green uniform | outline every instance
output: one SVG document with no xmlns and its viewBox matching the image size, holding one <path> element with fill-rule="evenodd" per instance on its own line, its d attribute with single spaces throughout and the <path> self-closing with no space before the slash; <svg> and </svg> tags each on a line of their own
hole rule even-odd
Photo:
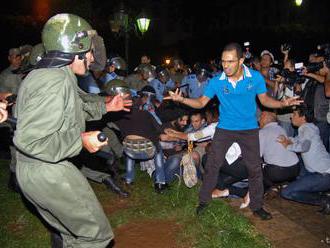
<svg viewBox="0 0 330 248">
<path fill-rule="evenodd" d="M 0 92 L 9 92 L 17 95 L 18 89 L 22 81 L 22 75 L 20 74 L 16 74 L 11 71 L 13 70 L 9 65 L 9 67 L 2 71 L 0 75 Z"/>
<path fill-rule="evenodd" d="M 85 103 L 79 95 L 76 77 L 68 66 L 58 68 L 40 69 L 30 72 L 19 91 L 17 100 L 16 113 L 18 120 L 14 138 L 14 142 L 18 150 L 17 155 L 17 165 L 16 172 L 18 181 L 24 195 L 35 205 L 39 212 L 48 223 L 60 231 L 65 247 L 106 247 L 113 237 L 110 225 L 104 212 L 87 180 L 76 167 L 66 159 L 78 155 L 82 148 L 81 133 L 85 131 L 85 120 L 99 119 L 106 111 L 104 102 Z"/>
</svg>

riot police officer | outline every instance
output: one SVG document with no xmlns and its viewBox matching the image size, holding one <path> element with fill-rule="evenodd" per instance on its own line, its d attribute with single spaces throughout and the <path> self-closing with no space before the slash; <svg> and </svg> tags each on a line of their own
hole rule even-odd
<svg viewBox="0 0 330 248">
<path fill-rule="evenodd" d="M 163 67 L 164 66 L 160 66 L 156 68 L 156 78 L 152 80 L 149 84 L 151 86 L 155 89 L 156 93 L 156 97 L 159 102 L 162 102 L 164 94 L 169 90 L 171 90 L 175 88 L 175 84 L 173 80 L 170 78 L 170 74 L 167 68 Z"/>
<path fill-rule="evenodd" d="M 91 51 L 91 37 L 97 34 L 83 18 L 72 14 L 57 14 L 49 19 L 42 29 L 42 42 L 46 50 L 46 54 L 37 65 L 38 69 L 31 71 L 24 80 L 24 86 L 19 89 L 15 113 L 17 117 L 17 125 L 14 138 L 14 143 L 17 149 L 17 160 L 16 175 L 23 194 L 36 208 L 45 221 L 58 231 L 61 235 L 64 247 L 106 247 L 113 238 L 112 230 L 103 210 L 86 178 L 80 172 L 68 159 L 80 153 L 81 149 L 85 148 L 90 152 L 97 152 L 107 141 L 100 142 L 97 137 L 99 131 L 85 132 L 85 120 L 98 119 L 107 111 L 116 111 L 125 110 L 131 103 L 117 94 L 110 103 L 98 102 L 84 102 L 78 94 L 77 80 L 75 74 L 84 75 L 93 59 Z"/>
<path fill-rule="evenodd" d="M 207 65 L 203 64 L 197 64 L 194 68 L 194 73 L 186 76 L 182 81 L 182 85 L 188 84 L 188 87 L 186 87 L 182 89 L 185 94 L 190 98 L 198 98 L 202 96 L 203 94 L 204 89 L 207 84 L 209 80 L 212 76 L 210 68 Z"/>
</svg>

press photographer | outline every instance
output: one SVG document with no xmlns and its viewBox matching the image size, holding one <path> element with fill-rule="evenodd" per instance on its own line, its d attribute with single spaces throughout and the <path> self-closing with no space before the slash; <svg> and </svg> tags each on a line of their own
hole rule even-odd
<svg viewBox="0 0 330 248">
<path fill-rule="evenodd" d="M 309 64 L 303 69 L 302 74 L 304 76 L 308 79 L 304 91 L 302 92 L 302 96 L 305 102 L 309 108 L 313 109 L 314 112 L 315 124 L 319 129 L 321 138 L 328 152 L 329 152 L 329 146 L 330 126 L 327 120 L 327 114 L 329 111 L 329 100 L 325 94 L 325 88 L 324 84 L 326 77 L 328 73 L 328 68 L 327 63 L 329 55 L 329 50 L 327 45 L 323 49 L 309 56 Z"/>
</svg>

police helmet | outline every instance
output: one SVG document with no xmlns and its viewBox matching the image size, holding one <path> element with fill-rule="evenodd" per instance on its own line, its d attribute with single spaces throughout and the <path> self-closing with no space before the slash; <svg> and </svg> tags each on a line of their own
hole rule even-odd
<svg viewBox="0 0 330 248">
<path fill-rule="evenodd" d="M 150 78 L 155 78 L 156 76 L 155 70 L 153 66 L 149 64 L 140 64 L 137 68 L 137 72 L 141 73 L 144 80 L 146 80 Z"/>
<path fill-rule="evenodd" d="M 164 83 L 168 81 L 170 79 L 170 75 L 168 70 L 164 67 L 160 66 L 156 68 L 156 70 L 157 78 Z"/>
<path fill-rule="evenodd" d="M 111 57 L 107 60 L 107 66 L 113 66 L 115 69 L 115 73 L 120 76 L 127 76 L 127 64 L 123 58 L 119 56 L 115 55 Z"/>
<path fill-rule="evenodd" d="M 67 65 L 71 63 L 76 55 L 83 55 L 91 49 L 92 37 L 97 34 L 86 20 L 76 15 L 72 14 L 62 13 L 54 16 L 49 19 L 44 26 L 42 32 L 42 42 L 46 51 L 46 54 L 42 60 L 42 63 L 39 63 L 40 67 L 59 67 Z"/>
<path fill-rule="evenodd" d="M 145 86 L 141 89 L 141 90 L 137 92 L 138 95 L 142 97 L 143 96 L 154 97 L 156 96 L 156 92 L 154 88 L 152 86 L 148 85 L 147 85 Z"/>
<path fill-rule="evenodd" d="M 131 95 L 131 93 L 130 89 L 128 85 L 125 81 L 118 79 L 114 79 L 107 82 L 104 87 L 104 90 L 107 95 L 114 96 L 118 94 L 125 95 L 123 94 L 127 94 Z"/>
<path fill-rule="evenodd" d="M 206 80 L 210 77 L 212 77 L 211 68 L 206 64 L 200 64 L 196 65 L 194 69 L 197 79 L 202 82 Z"/>
</svg>

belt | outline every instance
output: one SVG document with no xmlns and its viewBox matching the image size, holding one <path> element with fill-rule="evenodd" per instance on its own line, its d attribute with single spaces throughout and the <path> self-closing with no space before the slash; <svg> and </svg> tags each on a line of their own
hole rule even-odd
<svg viewBox="0 0 330 248">
<path fill-rule="evenodd" d="M 134 159 L 151 159 L 155 154 L 156 148 L 152 141 L 148 139 L 133 139 L 125 138 L 123 142 L 123 148 L 125 153 L 130 157 Z"/>
</svg>

